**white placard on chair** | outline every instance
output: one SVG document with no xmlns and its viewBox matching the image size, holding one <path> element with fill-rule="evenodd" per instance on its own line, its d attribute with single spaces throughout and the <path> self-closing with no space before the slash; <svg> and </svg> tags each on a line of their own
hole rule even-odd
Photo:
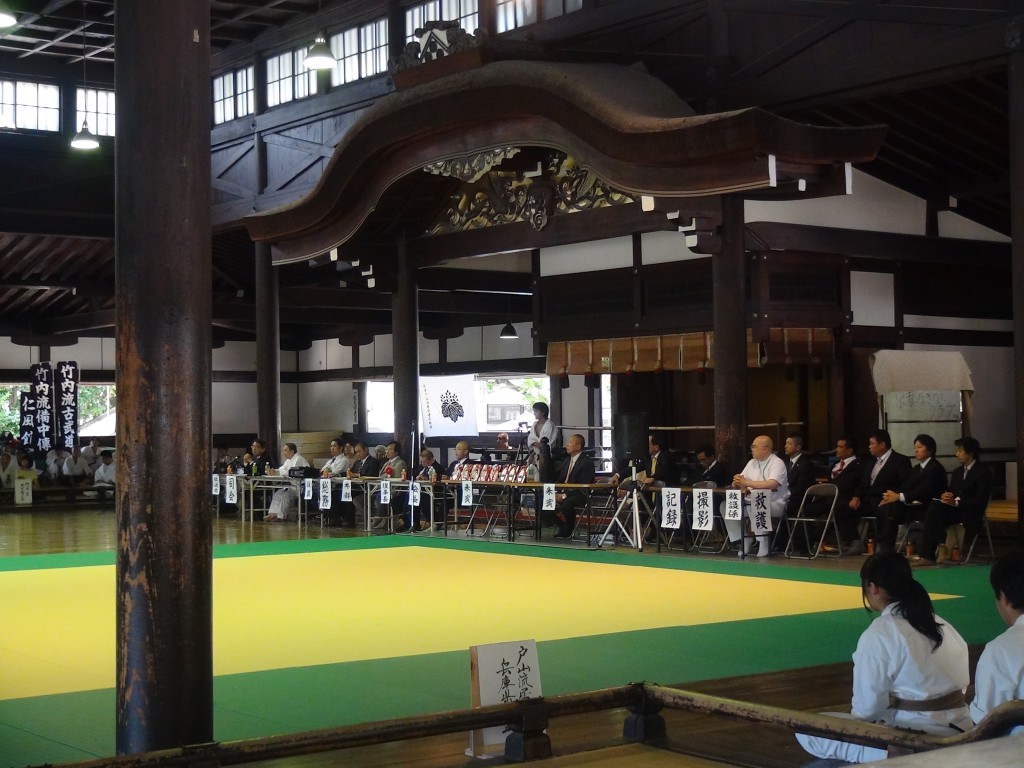
<svg viewBox="0 0 1024 768">
<path fill-rule="evenodd" d="M 693 499 L 692 528 L 696 531 L 710 531 L 713 527 L 713 491 L 709 488 L 697 488 L 693 490 Z"/>
<path fill-rule="evenodd" d="M 464 506 L 471 506 L 473 502 L 473 487 L 471 481 L 462 481 L 461 486 L 461 499 L 460 503 Z"/>
<path fill-rule="evenodd" d="M 763 535 L 772 531 L 771 505 L 772 490 L 768 489 L 751 490 L 750 497 L 750 507 L 751 527 L 756 535 Z"/>
<path fill-rule="evenodd" d="M 224 499 L 227 504 L 237 504 L 237 479 L 235 475 L 231 474 L 226 476 L 225 481 L 225 490 Z"/>
<path fill-rule="evenodd" d="M 28 478 L 16 478 L 14 481 L 14 493 L 15 504 L 20 506 L 25 505 L 31 505 L 33 501 L 32 484 L 32 479 Z"/>
<path fill-rule="evenodd" d="M 350 479 L 346 478 L 342 480 L 340 500 L 344 502 L 352 502 L 352 483 Z"/>
<path fill-rule="evenodd" d="M 220 496 L 220 476 L 216 473 L 212 475 L 212 482 L 211 491 L 212 495 L 216 496 Z"/>
<path fill-rule="evenodd" d="M 380 502 L 382 505 L 391 503 L 391 480 L 381 480 L 380 487 Z"/>
<path fill-rule="evenodd" d="M 421 499 L 421 483 L 413 481 L 415 482 L 410 483 L 409 490 L 409 506 L 419 506 Z"/>
<path fill-rule="evenodd" d="M 303 478 L 303 501 L 311 501 L 313 497 L 313 489 L 312 478 Z"/>
<path fill-rule="evenodd" d="M 329 510 L 331 506 L 331 480 L 328 478 L 321 478 L 319 481 L 319 502 L 318 506 L 320 510 Z"/>
<path fill-rule="evenodd" d="M 681 527 L 681 501 L 682 503 L 681 490 L 678 488 L 673 488 L 665 487 L 661 489 L 662 511 L 661 528 L 678 529 Z"/>
<path fill-rule="evenodd" d="M 723 517 L 727 520 L 735 520 L 737 521 L 742 519 L 742 491 L 738 489 L 726 489 L 725 507 Z"/>
<path fill-rule="evenodd" d="M 552 511 L 556 509 L 556 489 L 555 484 L 549 483 L 545 483 L 543 486 L 543 498 L 542 511 Z"/>
</svg>

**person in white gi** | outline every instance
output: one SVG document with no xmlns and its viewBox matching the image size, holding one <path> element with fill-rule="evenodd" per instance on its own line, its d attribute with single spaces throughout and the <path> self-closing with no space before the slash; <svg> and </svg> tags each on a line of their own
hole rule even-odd
<svg viewBox="0 0 1024 768">
<path fill-rule="evenodd" d="M 768 489 L 772 491 L 770 513 L 771 517 L 777 519 L 783 517 L 789 498 L 788 477 L 785 462 L 773 453 L 773 444 L 771 438 L 766 435 L 760 435 L 753 440 L 751 447 L 751 460 L 747 463 L 742 472 L 734 476 L 732 487 L 742 489 L 746 495 L 752 490 Z M 743 521 L 725 520 L 729 540 L 734 543 L 741 539 Z M 762 558 L 770 555 L 771 543 L 771 535 L 761 534 L 756 536 L 758 543 L 757 556 Z M 750 553 L 753 538 L 744 538 L 742 548 L 739 553 L 741 557 Z M 755 511 L 749 502 L 744 502 L 753 528 Z"/>
<path fill-rule="evenodd" d="M 974 723 L 980 722 L 992 709 L 1005 702 L 1013 700 L 1024 700 L 1024 550 L 1017 550 L 996 560 L 990 571 L 990 582 L 995 594 L 997 611 L 1008 629 L 987 644 L 978 662 L 975 677 L 975 695 L 969 709 Z M 1024 732 L 1024 726 L 1016 726 L 1010 733 Z"/>
<path fill-rule="evenodd" d="M 963 695 L 969 681 L 968 645 L 950 624 L 934 613 L 930 597 L 924 587 L 914 580 L 909 562 L 900 554 L 887 552 L 870 555 L 861 568 L 862 593 L 866 609 L 880 612 L 861 636 L 854 654 L 852 709 L 850 713 L 823 713 L 939 735 L 954 735 L 972 727 L 971 717 Z M 816 757 L 858 763 L 887 758 L 887 750 L 797 733 L 797 740 L 805 750 Z"/>
<path fill-rule="evenodd" d="M 0 488 L 9 489 L 13 488 L 17 469 L 17 465 L 12 455 L 5 450 L 0 456 Z"/>
<path fill-rule="evenodd" d="M 93 485 L 96 489 L 98 498 L 106 500 L 108 492 L 112 497 L 114 487 L 116 483 L 116 470 L 113 461 L 113 452 L 109 450 L 102 450 L 99 455 L 99 462 L 93 476 Z"/>
<path fill-rule="evenodd" d="M 264 518 L 264 522 L 275 522 L 287 520 L 291 508 L 297 505 L 299 482 L 294 480 L 291 484 L 275 491 L 272 498 L 268 513 Z M 290 469 L 310 466 L 307 460 L 297 452 L 297 446 L 290 442 L 284 444 L 283 453 L 285 460 L 281 466 L 275 470 L 271 470 L 270 474 L 288 476 Z"/>
</svg>

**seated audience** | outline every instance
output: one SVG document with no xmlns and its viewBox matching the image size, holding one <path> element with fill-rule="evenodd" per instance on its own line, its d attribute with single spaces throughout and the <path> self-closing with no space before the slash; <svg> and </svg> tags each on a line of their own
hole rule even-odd
<svg viewBox="0 0 1024 768">
<path fill-rule="evenodd" d="M 701 468 L 701 472 L 695 477 L 694 482 L 713 482 L 717 488 L 727 487 L 731 482 L 731 477 L 726 466 L 717 460 L 715 447 L 709 443 L 699 444 L 695 450 L 696 458 Z"/>
<path fill-rule="evenodd" d="M 773 451 L 772 439 L 765 434 L 755 438 L 751 446 L 751 459 L 740 473 L 733 476 L 732 487 L 744 490 L 744 495 L 748 496 L 750 491 L 767 489 L 771 491 L 770 516 L 776 520 L 783 515 L 789 500 L 788 480 L 785 463 Z M 743 539 L 743 545 L 739 552 L 740 556 L 744 557 L 751 552 L 754 537 L 742 537 L 742 529 L 743 521 L 725 520 L 729 541 L 735 543 Z M 758 545 L 757 557 L 766 557 L 770 556 L 771 534 L 760 534 L 756 536 Z M 754 511 L 748 500 L 744 504 L 753 529 Z"/>
<path fill-rule="evenodd" d="M 945 544 L 947 527 L 963 523 L 966 535 L 972 536 L 980 530 L 982 520 L 991 495 L 992 479 L 989 469 L 980 462 L 980 443 L 976 438 L 968 436 L 955 441 L 957 461 L 961 464 L 953 473 L 948 489 L 937 498 L 931 500 L 923 517 L 922 545 L 919 558 L 915 563 L 928 564 L 934 562 L 944 562 L 949 559 L 950 553 Z"/>
<path fill-rule="evenodd" d="M 100 462 L 95 470 L 93 478 L 93 486 L 97 491 L 97 497 L 102 500 L 108 497 L 113 498 L 113 489 L 116 483 L 116 471 L 113 461 L 113 452 L 110 450 L 102 450 L 99 455 Z"/>
<path fill-rule="evenodd" d="M 872 432 L 868 439 L 868 450 L 873 460 L 866 462 L 858 487 L 847 505 L 859 519 L 865 517 L 875 517 L 881 530 L 885 510 L 882 497 L 888 488 L 900 487 L 907 481 L 912 469 L 909 458 L 891 449 L 891 435 L 885 430 L 880 429 Z"/>
<path fill-rule="evenodd" d="M 263 439 L 255 438 L 251 446 L 251 451 L 252 459 L 249 463 L 248 468 L 248 474 L 255 476 L 262 476 L 267 474 L 268 467 L 270 466 L 270 458 L 266 451 L 266 444 Z"/>
<path fill-rule="evenodd" d="M 69 485 L 80 485 L 87 484 L 92 481 L 93 473 L 78 446 L 74 446 L 70 454 L 65 459 L 63 467 L 63 475 L 65 482 Z"/>
<path fill-rule="evenodd" d="M 420 453 L 420 461 L 413 479 L 423 484 L 433 484 L 442 477 L 443 468 L 435 459 L 433 452 L 428 449 L 423 449 Z M 421 494 L 420 504 L 414 509 L 410 508 L 406 525 L 409 531 L 428 530 L 430 526 L 431 510 L 431 495 L 424 490 Z"/>
<path fill-rule="evenodd" d="M 883 492 L 878 509 L 881 516 L 879 523 L 878 545 L 881 552 L 894 549 L 899 526 L 922 518 L 926 507 L 934 498 L 938 498 L 947 486 L 945 469 L 934 457 L 936 446 L 935 439 L 925 433 L 915 437 L 914 454 L 919 463 L 912 468 L 905 481 L 899 486 L 894 485 Z"/>
<path fill-rule="evenodd" d="M 952 626 L 934 613 L 930 597 L 924 587 L 914 580 L 909 562 L 899 554 L 889 552 L 870 555 L 861 567 L 862 593 L 866 609 L 881 612 L 861 635 L 854 656 L 852 708 L 850 714 L 834 713 L 829 714 L 939 735 L 954 735 L 970 728 L 972 723 L 963 695 L 969 681 L 968 649 L 965 642 Z M 799 744 L 809 753 L 819 758 L 861 763 L 886 758 L 887 750 L 797 733 Z"/>
<path fill-rule="evenodd" d="M 82 449 L 81 454 L 89 466 L 90 470 L 93 474 L 100 463 L 100 457 L 101 451 L 99 438 L 95 437 L 91 437 L 88 445 Z"/>
<path fill-rule="evenodd" d="M 566 443 L 567 456 L 556 472 L 556 482 L 571 484 L 593 484 L 595 480 L 595 467 L 592 457 L 582 454 L 585 444 L 585 437 L 580 434 L 573 434 Z M 578 489 L 567 489 L 562 493 L 556 493 L 556 509 L 554 514 L 557 525 L 556 539 L 570 539 L 576 523 L 576 508 L 585 506 L 587 502 L 587 494 Z"/>
<path fill-rule="evenodd" d="M 995 597 L 997 611 L 1008 629 L 987 644 L 977 664 L 975 679 L 975 695 L 969 709 L 973 722 L 978 723 L 993 709 L 1004 702 L 1024 699 L 1024 550 L 1017 550 L 996 560 L 990 571 L 990 581 Z M 1024 726 L 1017 726 L 1010 732 L 1017 733 L 1024 731 Z"/>
<path fill-rule="evenodd" d="M 32 481 L 32 486 L 34 490 L 40 489 L 40 479 L 41 471 L 35 467 L 31 457 L 27 452 L 22 452 L 17 455 L 18 467 L 15 473 L 15 479 L 28 479 Z"/>
<path fill-rule="evenodd" d="M 17 469 L 17 465 L 12 455 L 5 450 L 0 455 L 0 488 L 7 489 L 12 489 L 14 485 L 14 480 Z"/>
</svg>

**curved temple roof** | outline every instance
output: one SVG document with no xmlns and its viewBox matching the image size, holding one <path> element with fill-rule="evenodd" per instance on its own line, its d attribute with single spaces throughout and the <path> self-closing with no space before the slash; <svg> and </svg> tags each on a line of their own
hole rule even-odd
<svg viewBox="0 0 1024 768">
<path fill-rule="evenodd" d="M 756 108 L 698 116 L 665 85 L 640 70 L 612 65 L 562 64 L 531 61 L 499 61 L 386 96 L 368 109 L 341 141 L 317 187 L 302 200 L 281 209 L 252 215 L 245 220 L 253 240 L 274 242 L 276 263 L 287 263 L 317 254 L 352 240 L 389 186 L 435 162 L 503 146 L 546 147 L 565 151 L 616 189 L 635 194 L 680 199 L 739 192 L 788 198 L 795 195 L 800 179 L 800 197 L 837 193 L 835 178 L 844 178 L 843 165 L 873 160 L 883 139 L 885 127 L 825 128 L 796 123 Z"/>
</svg>

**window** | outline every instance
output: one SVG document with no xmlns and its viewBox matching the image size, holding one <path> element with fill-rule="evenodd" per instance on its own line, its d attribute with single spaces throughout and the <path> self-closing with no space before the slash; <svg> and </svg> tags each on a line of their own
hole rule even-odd
<svg viewBox="0 0 1024 768">
<path fill-rule="evenodd" d="M 75 127 L 80 129 L 83 119 L 87 119 L 91 131 L 98 136 L 115 136 L 115 91 L 79 87 L 76 91 L 76 106 Z"/>
<path fill-rule="evenodd" d="M 366 388 L 367 431 L 371 433 L 394 433 L 394 387 L 392 381 L 368 381 Z"/>
<path fill-rule="evenodd" d="M 442 0 L 442 11 L 441 18 L 445 20 L 457 20 L 462 28 L 471 34 L 479 27 L 479 18 L 478 14 L 479 0 Z"/>
<path fill-rule="evenodd" d="M 440 19 L 440 0 L 430 0 L 428 2 L 406 9 L 405 16 L 405 25 L 406 41 L 409 42 L 416 40 L 416 29 L 422 29 L 426 21 L 436 21 Z"/>
<path fill-rule="evenodd" d="M 387 71 L 388 37 L 387 18 L 382 18 L 357 28 L 352 28 L 331 36 L 330 47 L 337 61 L 331 75 L 332 86 L 344 84 Z"/>
<path fill-rule="evenodd" d="M 0 80 L 0 128 L 35 130 L 56 132 L 60 130 L 60 92 L 58 86 L 24 81 Z"/>
<path fill-rule="evenodd" d="M 307 48 L 300 48 L 271 57 L 266 61 L 267 106 L 272 107 L 309 96 L 316 93 L 316 71 L 306 69 L 304 62 Z"/>
<path fill-rule="evenodd" d="M 495 7 L 497 32 L 501 33 L 537 22 L 536 7 L 536 0 L 496 0 Z"/>
<path fill-rule="evenodd" d="M 220 124 L 255 112 L 255 104 L 254 67 L 250 66 L 214 78 L 213 85 L 214 124 Z"/>
<path fill-rule="evenodd" d="M 582 0 L 496 0 L 495 6 L 497 30 L 500 33 L 535 23 L 540 20 L 552 18 L 574 12 L 582 9 Z"/>
<path fill-rule="evenodd" d="M 406 10 L 405 23 L 406 40 L 412 42 L 415 38 L 415 30 L 423 27 L 427 21 L 458 21 L 462 29 L 472 34 L 478 26 L 478 12 L 479 0 L 427 0 L 429 1 L 413 7 Z"/>
</svg>

